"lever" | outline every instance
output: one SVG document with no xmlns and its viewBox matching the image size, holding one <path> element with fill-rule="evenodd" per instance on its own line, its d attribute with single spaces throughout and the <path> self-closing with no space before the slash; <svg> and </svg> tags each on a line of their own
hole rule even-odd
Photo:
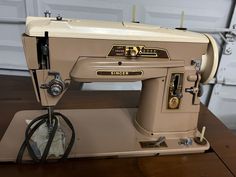
<svg viewBox="0 0 236 177">
<path fill-rule="evenodd" d="M 192 88 L 186 88 L 185 91 L 186 92 L 193 94 L 198 93 L 199 89 L 195 87 L 190 87 Z"/>
<path fill-rule="evenodd" d="M 193 99 L 192 101 L 193 105 L 199 105 L 200 103 L 200 101 L 198 97 L 202 95 L 200 84 L 201 77 L 200 73 L 196 73 L 196 80 L 194 86 L 189 88 L 185 88 L 185 92 L 187 92 L 193 95 Z M 189 78 L 190 80 L 190 77 Z"/>
</svg>

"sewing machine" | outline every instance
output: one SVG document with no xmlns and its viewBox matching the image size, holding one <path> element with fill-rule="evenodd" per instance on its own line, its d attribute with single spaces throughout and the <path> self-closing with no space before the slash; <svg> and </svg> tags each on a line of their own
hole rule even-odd
<svg viewBox="0 0 236 177">
<path fill-rule="evenodd" d="M 33 83 L 37 100 L 51 111 L 62 97 L 70 85 L 72 80 L 83 83 L 90 82 L 127 82 L 142 81 L 142 89 L 138 108 L 89 109 L 56 110 L 67 116 L 72 123 L 75 131 L 75 142 L 68 157 L 84 157 L 115 156 L 119 157 L 174 154 L 185 153 L 197 153 L 206 151 L 210 147 L 209 143 L 204 137 L 204 128 L 202 134 L 197 129 L 198 116 L 200 107 L 199 97 L 202 91 L 200 83 L 208 83 L 213 77 L 216 71 L 218 63 L 218 49 L 215 41 L 210 35 L 191 32 L 185 30 L 169 29 L 156 26 L 133 23 L 66 19 L 59 16 L 57 18 L 35 17 L 27 17 L 25 34 L 23 34 L 23 44 L 27 63 Z M 26 121 L 48 112 L 45 110 L 26 110 L 17 112 L 0 143 L 0 161 L 11 161 L 16 159 L 17 154 L 24 139 L 24 132 L 27 126 Z M 30 159 L 29 154 L 25 153 L 23 159 Z"/>
</svg>

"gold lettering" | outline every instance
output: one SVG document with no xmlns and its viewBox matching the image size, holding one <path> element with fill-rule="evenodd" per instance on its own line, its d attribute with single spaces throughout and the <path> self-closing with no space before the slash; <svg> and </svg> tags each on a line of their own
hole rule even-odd
<svg viewBox="0 0 236 177">
<path fill-rule="evenodd" d="M 100 75 L 105 75 L 120 76 L 129 76 L 134 75 L 132 76 L 137 75 L 142 75 L 143 73 L 143 71 L 97 71 L 97 74 Z"/>
</svg>

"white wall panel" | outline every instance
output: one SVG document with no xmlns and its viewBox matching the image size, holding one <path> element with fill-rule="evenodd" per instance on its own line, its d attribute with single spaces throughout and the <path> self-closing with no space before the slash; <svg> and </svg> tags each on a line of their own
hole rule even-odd
<svg viewBox="0 0 236 177">
<path fill-rule="evenodd" d="M 60 14 L 64 17 L 71 18 L 92 19 L 102 20 L 119 21 L 126 21 L 131 19 L 131 11 L 132 5 L 131 1 L 128 2 L 124 0 L 123 1 L 107 0 L 89 0 L 91 1 L 83 0 L 78 0 L 80 1 L 72 0 L 67 1 L 59 0 L 39 0 L 34 2 L 38 4 L 36 5 L 38 8 L 35 13 L 35 15 L 43 15 L 43 12 L 49 9 L 53 16 Z"/>
<path fill-rule="evenodd" d="M 228 42 L 227 47 L 231 48 L 232 53 L 230 54 L 225 54 L 223 51 L 221 58 L 216 77 L 216 81 L 217 83 L 214 87 L 211 96 L 208 108 L 221 120 L 226 124 L 226 126 L 232 129 L 236 130 L 236 93 L 235 95 L 236 89 L 236 41 L 232 42 Z M 231 22 L 230 27 L 232 28 L 236 23 L 236 11 L 235 9 Z"/>
<path fill-rule="evenodd" d="M 22 60 L 24 57 L 24 55 L 22 47 L 16 46 L 12 46 L 0 45 L 0 51 L 1 55 L 0 60 L 0 67 L 3 69 L 14 69 L 25 70 L 27 69 L 26 64 L 27 63 L 23 60 Z"/>
<path fill-rule="evenodd" d="M 125 82 L 101 82 L 91 83 L 87 83 L 83 84 L 82 90 L 104 90 L 102 91 L 107 90 L 141 90 L 142 85 L 141 82 L 137 81 L 139 82 L 127 82 L 129 83 Z"/>
<path fill-rule="evenodd" d="M 201 103 L 202 103 L 207 106 L 208 106 L 209 101 L 213 87 L 213 85 L 212 84 L 208 84 L 206 85 L 202 85 L 203 91 L 203 93 L 201 97 L 200 96 Z"/>
<path fill-rule="evenodd" d="M 3 18 L 25 18 L 26 7 L 25 4 L 25 0 L 1 0 L 0 3 L 0 17 Z"/>
<path fill-rule="evenodd" d="M 188 28 L 189 27 L 193 28 L 196 27 L 225 27 L 226 25 L 229 13 L 229 9 L 231 8 L 232 0 L 200 0 L 196 1 L 184 0 L 175 1 L 171 0 L 161 0 L 157 1 L 155 0 L 150 0 L 148 1 L 143 1 L 144 5 L 142 7 L 142 17 L 143 17 L 141 21 L 152 24 L 155 24 L 163 26 L 174 27 L 178 27 L 180 23 L 181 12 L 184 11 L 185 15 L 184 26 Z"/>
<path fill-rule="evenodd" d="M 26 69 L 26 63 L 25 61 L 22 47 L 21 36 L 24 31 L 24 24 L 21 23 L 25 19 L 26 15 L 26 7 L 25 0 L 3 0 L 1 1 L 0 2 L 0 68 L 19 69 Z"/>
<path fill-rule="evenodd" d="M 236 55 L 236 39 L 233 40 L 235 41 L 226 43 L 224 47 L 229 49 L 230 47 L 231 53 L 228 53 L 228 54 L 223 50 L 217 74 L 217 83 L 219 83 L 227 85 L 232 85 L 236 86 L 236 59 L 235 61 Z M 230 28 L 234 28 L 233 27 L 236 23 L 236 11 L 235 9 L 230 23 Z"/>
<path fill-rule="evenodd" d="M 217 73 L 217 82 L 220 83 L 229 85 L 233 85 L 236 86 L 236 62 L 235 58 L 236 52 L 236 47 L 234 47 L 233 53 L 230 55 L 228 55 L 224 57 L 223 56 Z"/>
<path fill-rule="evenodd" d="M 228 128 L 233 129 L 235 130 L 236 128 L 236 93 L 235 95 L 236 90 L 235 86 L 224 85 L 220 84 L 216 84 L 213 89 L 211 99 L 208 108 L 225 124 Z"/>
</svg>

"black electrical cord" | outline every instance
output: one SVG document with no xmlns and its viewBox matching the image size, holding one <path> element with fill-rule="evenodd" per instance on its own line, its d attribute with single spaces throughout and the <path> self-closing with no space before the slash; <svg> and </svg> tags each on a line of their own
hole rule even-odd
<svg viewBox="0 0 236 177">
<path fill-rule="evenodd" d="M 52 123 L 50 128 L 48 141 L 46 145 L 43 153 L 40 158 L 36 155 L 30 143 L 31 138 L 35 132 L 42 124 L 47 123 L 48 125 L 49 118 L 49 114 L 42 115 L 38 117 L 31 121 L 27 127 L 25 134 L 25 139 L 21 146 L 17 156 L 16 162 L 18 163 L 22 163 L 22 159 L 25 151 L 27 149 L 30 156 L 35 163 L 42 163 L 47 162 L 47 157 L 52 143 L 58 127 L 58 121 L 57 117 L 61 117 L 66 123 L 71 130 L 71 138 L 67 147 L 64 153 L 57 161 L 61 161 L 66 159 L 68 156 L 73 146 L 75 139 L 75 132 L 72 124 L 67 117 L 62 114 L 57 112 L 53 112 L 52 114 L 51 112 L 51 121 Z"/>
</svg>

